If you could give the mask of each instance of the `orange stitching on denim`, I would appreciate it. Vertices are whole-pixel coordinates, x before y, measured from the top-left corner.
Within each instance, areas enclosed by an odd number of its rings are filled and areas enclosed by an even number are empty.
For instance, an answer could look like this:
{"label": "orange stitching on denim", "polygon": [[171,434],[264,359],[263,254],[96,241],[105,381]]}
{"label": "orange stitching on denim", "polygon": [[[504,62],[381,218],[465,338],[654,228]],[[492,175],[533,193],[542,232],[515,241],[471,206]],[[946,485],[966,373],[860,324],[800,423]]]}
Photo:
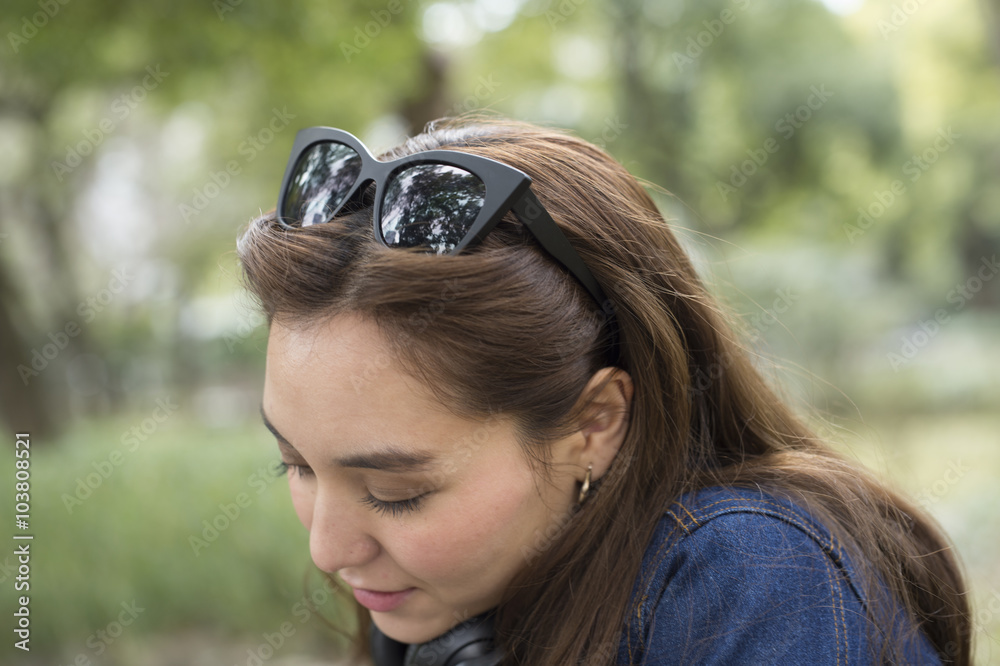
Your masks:
{"label": "orange stitching on denim", "polygon": [[677,516],[669,509],[665,512],[675,520],[680,527],[684,530],[686,534],[692,534],[688,527],[684,524],[683,520]]}
{"label": "orange stitching on denim", "polygon": [[763,499],[737,498],[730,498],[728,499],[720,500],[704,506],[702,509],[707,509],[715,505],[731,502],[743,502],[765,504],[786,512],[791,512],[795,515],[789,507],[767,500]]}
{"label": "orange stitching on denim", "polygon": [[[800,527],[821,544],[825,541],[811,526],[802,522],[802,517],[797,513],[785,506],[766,500],[757,500],[741,498],[729,498],[731,499],[721,500],[705,506],[705,509],[723,503],[740,501],[764,504],[774,507],[780,515]],[[738,509],[751,510],[757,507],[749,506],[743,507],[727,507],[718,511],[710,516],[703,516],[701,520],[707,520],[722,515],[723,512],[730,509]],[[842,560],[842,554],[838,549],[836,552],[831,544],[830,553]]]}
{"label": "orange stitching on denim", "polygon": [[[787,509],[779,505],[771,504],[778,509],[777,513],[781,514],[781,518],[798,527],[799,527],[818,542],[826,553],[826,549],[822,545],[824,541],[813,529],[812,527],[802,522],[801,518],[796,514],[792,513]],[[727,507],[703,518],[706,522],[711,519],[723,514],[728,511],[734,508],[748,510],[753,507]]]}
{"label": "orange stitching on denim", "polygon": [[745,501],[749,502],[758,501],[763,502],[767,502],[767,500],[755,500],[746,498],[738,497],[733,498],[729,498],[717,501],[699,508],[703,509],[702,510],[710,508],[710,507],[729,502]]}
{"label": "orange stitching on denim", "polygon": [[[646,591],[651,583],[659,566],[660,562],[680,540],[678,539],[670,539],[671,534],[669,532],[663,539],[656,554],[650,564],[650,575],[642,582],[642,589]],[[648,593],[644,593],[636,609],[636,617],[642,625],[642,611],[644,603],[648,597]],[[669,509],[665,512],[669,515],[682,527],[687,534],[691,533],[687,526]],[[627,627],[627,646],[631,662],[633,658],[631,642],[631,628]],[[664,551],[665,546],[670,542],[669,547]]]}
{"label": "orange stitching on denim", "polygon": [[684,505],[679,502],[674,503],[681,508],[691,519],[694,524],[700,526],[699,522],[694,516]]}
{"label": "orange stitching on denim", "polygon": [[[843,592],[839,583],[837,586],[837,591],[839,600],[841,624],[843,628],[844,644],[845,654],[849,654],[849,637],[845,620],[846,611],[844,604]],[[831,533],[830,543],[832,552],[835,548],[835,539]],[[839,653],[839,646],[838,648],[838,655]]]}
{"label": "orange stitching on denim", "polygon": [[[825,554],[835,557],[839,554],[831,534],[829,547],[824,546],[824,540],[808,526],[803,524],[797,515],[791,513],[789,509],[760,499],[761,503],[769,504],[779,509],[776,513],[782,514],[783,518],[793,525],[797,526],[815,539]],[[849,646],[848,640],[842,591],[835,581],[834,575],[836,571],[829,557],[823,560],[828,572],[828,580],[831,585],[831,602],[835,591],[839,598],[840,614],[840,623],[844,631],[844,637],[843,641],[845,654]],[[836,605],[833,609],[835,631],[838,653],[838,666],[840,662],[840,650],[841,643],[840,630],[837,624],[838,618]],[[710,516],[702,518],[706,521],[734,508],[734,507],[727,507],[716,512]],[[731,500],[723,500],[713,504],[720,504]],[[735,507],[745,509],[750,507]]]}
{"label": "orange stitching on denim", "polygon": [[828,584],[830,585],[831,607],[833,614],[833,624],[835,632],[835,642],[837,649],[837,666],[841,664],[840,651],[840,633],[837,621],[838,619],[835,598],[839,588],[836,583],[835,578],[835,573],[829,559],[825,557],[823,561],[828,575]]}
{"label": "orange stitching on denim", "polygon": [[[746,502],[747,506],[726,507],[712,514],[701,516],[700,522],[681,502],[676,502],[664,512],[675,520],[676,524],[682,528],[687,535],[693,534],[686,523],[670,509],[675,505],[680,508],[688,515],[695,526],[700,527],[710,520],[731,510],[746,510],[751,511],[758,508],[752,504],[763,504],[773,507],[779,517],[800,528],[820,544],[822,549],[824,540],[811,526],[804,523],[799,515],[793,512],[787,507],[768,500],[760,499],[736,498],[728,498],[705,505],[699,509],[705,509],[722,504],[737,502]],[[660,562],[680,540],[676,539],[671,540],[669,533],[664,538],[651,564],[651,573],[643,583],[643,590],[648,589]],[[643,606],[648,597],[648,592],[642,596],[636,610],[636,616],[641,624]],[[627,645],[630,661],[633,657],[631,641],[631,631],[628,631]],[[831,565],[830,561],[824,561],[829,571]],[[669,540],[671,546],[663,551]],[[836,623],[836,611],[834,620]]]}
{"label": "orange stitching on denim", "polygon": [[[731,498],[706,505],[705,509],[719,504],[742,501],[764,504],[774,507],[779,516],[794,525],[800,528],[810,536],[816,540],[825,553],[835,558],[839,565],[846,565],[841,547],[835,545],[833,534],[830,535],[830,548],[823,547],[825,540],[809,525],[803,522],[802,518],[787,507],[765,500],[747,500],[743,498]],[[757,507],[747,506],[737,507],[727,507],[707,516],[702,516],[702,520],[706,522],[730,510],[751,510]],[[671,512],[670,515],[676,519]]]}
{"label": "orange stitching on denim", "polygon": [[[702,515],[700,521],[680,502],[673,503],[687,514],[696,527],[700,527],[712,519],[732,510],[752,511],[762,504],[773,507],[777,517],[797,527],[814,539],[828,557],[823,560],[828,576],[828,582],[831,586],[831,602],[835,592],[839,600],[840,616],[840,626],[837,622],[838,618],[837,605],[833,606],[834,625],[837,647],[837,665],[841,662],[841,645],[846,658],[849,648],[843,592],[838,584],[837,568],[846,565],[842,548],[831,533],[828,546],[824,545],[825,541],[812,526],[804,522],[803,518],[788,507],[763,499],[739,498],[728,498],[714,502],[699,508],[703,510],[722,504],[737,502],[744,502],[745,506],[729,506],[708,515]],[[644,583],[644,589],[648,588],[661,558],[667,555],[679,539],[673,539],[668,549],[663,550],[669,540],[669,534],[664,538],[656,555],[652,570],[653,574]],[[682,519],[670,510],[673,505],[665,511],[689,536],[692,532]],[[648,593],[643,595],[637,610],[637,618],[642,621],[642,608],[648,597]],[[631,645],[631,631],[628,631],[627,644],[630,661],[634,659]],[[840,627],[843,629],[843,642],[841,638]],[[849,575],[845,569],[844,576]]]}
{"label": "orange stitching on denim", "polygon": [[[656,572],[659,568],[660,560],[668,554],[678,540],[674,539],[665,553],[663,549],[671,538],[669,533],[663,539],[650,564],[650,572],[647,578],[642,581],[642,590],[648,589],[650,584],[656,576]],[[644,593],[641,600],[636,604],[635,615],[639,622],[641,635],[642,623],[642,607],[649,595]],[[628,649],[629,662],[633,660],[632,655],[632,627],[626,627],[627,635],[626,645]],[[667,513],[683,527],[685,532],[689,531],[684,525],[668,508]],[[656,530],[652,531],[655,535]]]}
{"label": "orange stitching on denim", "polygon": [[[849,649],[849,639],[846,624],[846,609],[844,608],[843,593],[837,582],[836,569],[827,557],[824,562],[828,575],[828,581],[831,586],[831,602],[835,593],[839,600],[840,616],[840,626],[837,626],[838,617],[836,604],[833,608],[835,634],[837,644],[838,666],[840,662],[841,643],[843,644],[845,655]],[[830,535],[829,546],[824,546],[825,541],[809,526],[802,523],[800,517],[787,508],[765,500],[746,500],[774,506],[784,519],[801,529],[817,541],[824,553],[841,561],[843,560],[841,549],[837,546],[834,536]],[[703,520],[707,521],[735,508],[746,510],[752,507],[727,507],[707,516],[703,516]],[[705,507],[739,500],[735,498],[721,500]],[[842,642],[840,627],[844,630]]]}

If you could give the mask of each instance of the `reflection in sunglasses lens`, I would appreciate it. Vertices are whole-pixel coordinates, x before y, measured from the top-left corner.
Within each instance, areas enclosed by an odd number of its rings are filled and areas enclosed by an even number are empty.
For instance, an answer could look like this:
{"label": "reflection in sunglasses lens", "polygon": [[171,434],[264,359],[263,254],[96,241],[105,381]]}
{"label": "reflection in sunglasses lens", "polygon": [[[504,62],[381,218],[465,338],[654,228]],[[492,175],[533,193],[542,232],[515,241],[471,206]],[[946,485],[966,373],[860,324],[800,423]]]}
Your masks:
{"label": "reflection in sunglasses lens", "polygon": [[447,253],[454,249],[471,227],[483,206],[485,199],[485,184],[475,175],[458,167],[436,164],[421,164],[406,168],[395,174],[387,186],[381,210],[381,231],[387,245],[402,247],[425,247],[439,254]]}
{"label": "reflection in sunglasses lens", "polygon": [[327,142],[314,144],[303,153],[295,167],[284,203],[283,210],[279,213],[287,223],[308,226],[329,221],[357,180],[362,168],[362,159],[355,150],[343,144]]}

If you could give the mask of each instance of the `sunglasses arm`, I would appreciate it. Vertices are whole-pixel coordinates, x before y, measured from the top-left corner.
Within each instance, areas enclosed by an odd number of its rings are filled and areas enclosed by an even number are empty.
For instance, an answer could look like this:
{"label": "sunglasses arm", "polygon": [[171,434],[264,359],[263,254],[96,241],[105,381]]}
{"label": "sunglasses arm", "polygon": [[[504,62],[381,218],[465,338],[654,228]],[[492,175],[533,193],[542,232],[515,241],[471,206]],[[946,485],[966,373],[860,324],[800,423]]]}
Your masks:
{"label": "sunglasses arm", "polygon": [[[514,203],[512,210],[521,222],[526,226],[542,247],[573,274],[587,290],[601,309],[602,314],[614,320],[614,313],[612,304],[591,272],[584,263],[565,235],[539,201],[530,188],[526,188],[524,192]],[[615,332],[615,354],[617,359],[617,323],[612,321],[611,325]]]}

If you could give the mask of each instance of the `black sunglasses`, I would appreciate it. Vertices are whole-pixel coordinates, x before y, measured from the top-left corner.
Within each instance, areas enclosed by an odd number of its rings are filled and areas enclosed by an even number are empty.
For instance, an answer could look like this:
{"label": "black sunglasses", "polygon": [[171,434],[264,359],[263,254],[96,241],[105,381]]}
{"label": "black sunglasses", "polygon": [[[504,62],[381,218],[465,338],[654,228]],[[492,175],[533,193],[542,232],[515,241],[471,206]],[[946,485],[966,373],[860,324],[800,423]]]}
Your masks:
{"label": "black sunglasses", "polygon": [[[418,247],[437,254],[456,254],[484,238],[508,211],[512,211],[551,256],[579,280],[610,320],[614,317],[610,302],[578,253],[530,189],[531,178],[522,171],[487,157],[449,150],[424,151],[384,162],[377,160],[360,140],[348,132],[328,127],[312,127],[298,131],[280,189],[277,212],[278,222],[289,229],[328,222],[346,207],[360,201],[373,181],[376,187],[373,214],[373,234],[386,247]],[[612,323],[614,354],[617,359],[617,329]]]}

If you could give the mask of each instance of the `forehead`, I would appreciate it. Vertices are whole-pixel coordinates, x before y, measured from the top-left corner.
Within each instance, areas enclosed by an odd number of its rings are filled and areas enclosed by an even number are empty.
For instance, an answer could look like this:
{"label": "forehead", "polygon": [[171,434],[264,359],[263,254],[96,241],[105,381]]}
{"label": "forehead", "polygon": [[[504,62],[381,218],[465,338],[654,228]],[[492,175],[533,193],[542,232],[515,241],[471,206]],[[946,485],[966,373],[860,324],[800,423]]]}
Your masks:
{"label": "forehead", "polygon": [[294,446],[328,440],[369,442],[382,441],[436,441],[461,424],[461,419],[447,410],[421,382],[404,372],[375,324],[355,315],[338,315],[323,323],[301,328],[274,322],[269,335],[263,406],[268,418]]}
{"label": "forehead", "polygon": [[290,371],[301,372],[318,363],[344,367],[376,352],[382,347],[380,334],[374,324],[354,315],[341,315],[321,321],[303,324],[286,322],[276,319],[272,322],[269,333],[267,353],[268,373]]}
{"label": "forehead", "polygon": [[343,314],[305,326],[273,322],[268,337],[265,395],[271,390],[281,390],[282,397],[293,396],[301,401],[310,401],[314,397],[356,402],[389,399],[398,400],[403,396],[430,398],[430,392],[417,381],[403,373],[377,326],[373,323],[356,315]]}

